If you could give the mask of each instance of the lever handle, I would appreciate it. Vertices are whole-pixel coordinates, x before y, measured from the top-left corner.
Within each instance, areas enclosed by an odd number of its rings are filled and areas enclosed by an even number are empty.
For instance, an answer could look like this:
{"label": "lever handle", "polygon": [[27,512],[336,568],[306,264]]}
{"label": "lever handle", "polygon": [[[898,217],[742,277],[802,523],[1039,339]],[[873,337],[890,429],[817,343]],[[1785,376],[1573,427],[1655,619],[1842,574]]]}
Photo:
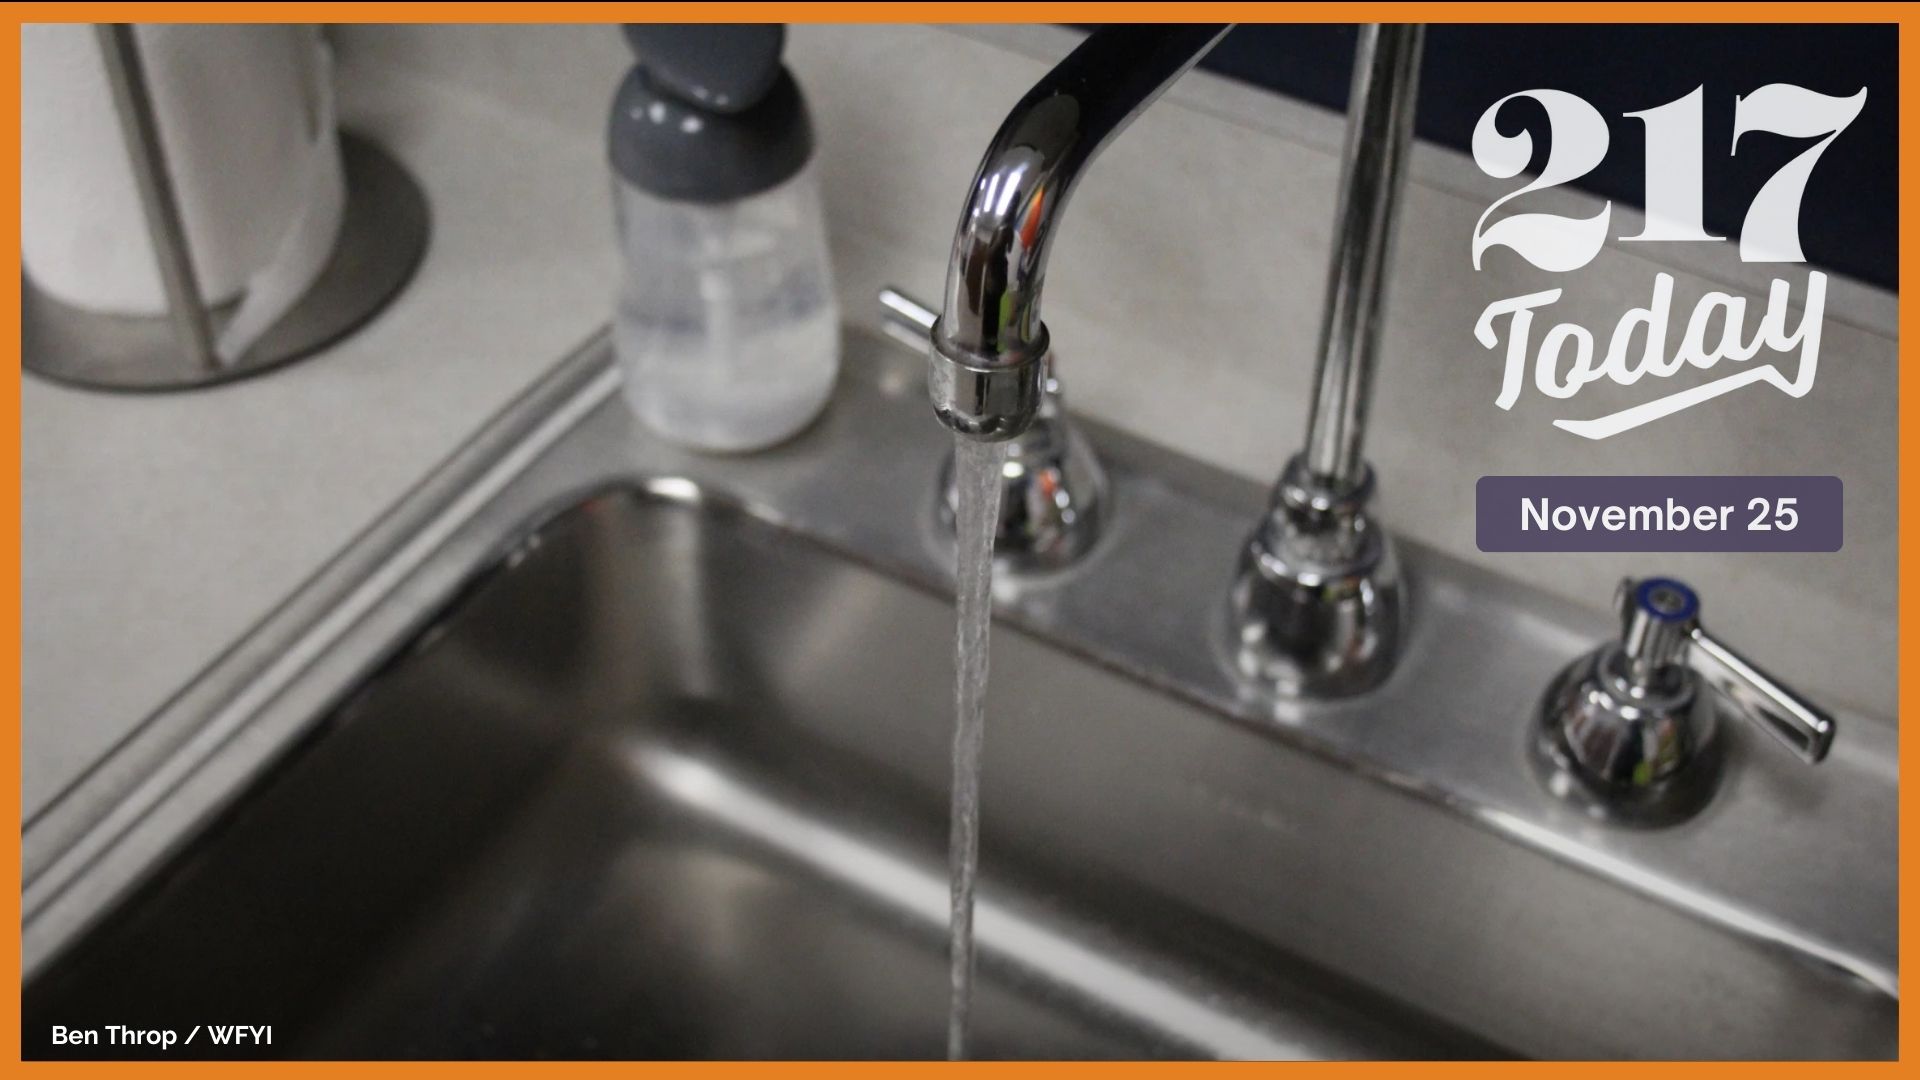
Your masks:
{"label": "lever handle", "polygon": [[1836,719],[1696,625],[1690,630],[1689,666],[1754,720],[1811,765],[1825,758],[1836,732]]}
{"label": "lever handle", "polygon": [[1624,579],[1616,599],[1622,618],[1622,649],[1631,679],[1646,685],[1676,663],[1683,663],[1809,764],[1823,760],[1836,732],[1836,719],[1714,637],[1699,624],[1699,596],[1686,584],[1666,578]]}
{"label": "lever handle", "polygon": [[878,300],[882,308],[883,328],[891,337],[912,348],[923,350],[928,346],[929,336],[937,319],[937,313],[916,299],[890,286],[879,289]]}

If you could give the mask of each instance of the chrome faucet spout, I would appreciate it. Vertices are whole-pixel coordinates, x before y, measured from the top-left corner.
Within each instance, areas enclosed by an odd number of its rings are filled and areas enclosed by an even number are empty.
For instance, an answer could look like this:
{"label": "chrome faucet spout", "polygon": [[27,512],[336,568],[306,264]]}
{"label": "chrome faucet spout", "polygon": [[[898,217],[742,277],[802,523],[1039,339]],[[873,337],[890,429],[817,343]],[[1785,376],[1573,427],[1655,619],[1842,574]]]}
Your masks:
{"label": "chrome faucet spout", "polygon": [[1218,42],[1229,26],[1203,25],[1125,25],[1097,30],[1032,88],[1011,111],[986,152],[970,186],[955,234],[941,317],[931,333],[929,387],[936,413],[949,428],[973,438],[992,441],[1009,439],[1027,428],[1039,406],[1048,336],[1040,315],[1040,295],[1053,235],[1079,178],[1105,145]]}

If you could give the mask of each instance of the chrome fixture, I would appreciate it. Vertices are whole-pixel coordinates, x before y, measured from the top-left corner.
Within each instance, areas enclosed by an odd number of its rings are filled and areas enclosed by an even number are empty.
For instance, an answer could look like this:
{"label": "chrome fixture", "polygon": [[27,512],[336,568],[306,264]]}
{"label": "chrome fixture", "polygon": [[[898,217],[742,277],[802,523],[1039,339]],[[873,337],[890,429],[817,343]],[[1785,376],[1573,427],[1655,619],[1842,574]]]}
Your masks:
{"label": "chrome fixture", "polygon": [[1423,30],[1420,26],[1363,26],[1356,53],[1333,252],[1328,278],[1306,448],[1289,461],[1274,491],[1271,509],[1250,537],[1230,593],[1233,661],[1243,676],[1283,695],[1337,696],[1369,690],[1388,676],[1398,653],[1405,608],[1393,545],[1367,509],[1376,483],[1362,452],[1380,332],[1381,312],[1412,131]]}
{"label": "chrome fixture", "polygon": [[[1097,538],[1106,500],[1106,477],[1089,445],[1066,415],[1051,351],[1043,360],[1042,396],[1032,425],[1010,439],[1001,474],[1002,495],[994,546],[996,564],[1016,573],[1063,569],[1086,553]],[[913,298],[889,286],[879,292],[885,332],[914,350],[923,351],[938,314]],[[949,452],[941,469],[935,509],[944,532],[953,531],[957,512],[957,489],[954,482],[953,457]]]}
{"label": "chrome fixture", "polygon": [[1226,35],[1227,25],[1174,26],[1120,25],[1095,31],[1024,96],[1001,125],[972,180],[953,243],[943,309],[931,336],[929,388],[937,415],[953,431],[981,440],[1005,440],[1030,426],[1041,403],[1048,335],[1040,314],[1041,288],[1053,236],[1077,181],[1105,145]]}
{"label": "chrome fixture", "polygon": [[[1392,545],[1365,510],[1373,490],[1373,475],[1361,455],[1386,274],[1411,133],[1422,27],[1364,27],[1358,48],[1341,199],[1306,451],[1289,463],[1275,491],[1272,508],[1247,545],[1231,592],[1233,665],[1255,684],[1290,695],[1336,696],[1367,690],[1386,677],[1398,649],[1403,611]],[[1027,430],[1041,409],[1050,341],[1040,314],[1040,294],[1051,238],[1074,184],[1105,143],[1220,39],[1226,27],[1132,27],[1107,28],[1092,35],[1019,102],[1001,127],[974,177],[952,248],[944,310],[931,332],[929,387],[937,415],[952,430],[977,439],[1008,440]]]}
{"label": "chrome fixture", "polygon": [[1614,601],[1621,620],[1621,637],[1587,654],[1565,668],[1548,687],[1534,749],[1551,790],[1583,804],[1597,815],[1655,823],[1680,819],[1697,810],[1714,791],[1724,761],[1714,698],[1701,684],[1729,699],[1742,714],[1774,735],[1810,765],[1824,759],[1837,729],[1835,719],[1710,635],[1699,623],[1700,599],[1691,588],[1670,578],[1623,579]]}

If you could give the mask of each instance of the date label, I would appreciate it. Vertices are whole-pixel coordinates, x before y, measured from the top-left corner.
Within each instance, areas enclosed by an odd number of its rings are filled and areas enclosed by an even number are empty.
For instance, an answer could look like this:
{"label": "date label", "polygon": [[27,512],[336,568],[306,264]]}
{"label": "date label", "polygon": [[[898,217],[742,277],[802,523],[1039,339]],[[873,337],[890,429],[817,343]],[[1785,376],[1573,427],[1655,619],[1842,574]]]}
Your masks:
{"label": "date label", "polygon": [[1476,485],[1476,530],[1479,549],[1486,552],[1831,552],[1841,549],[1843,537],[1843,486],[1834,476],[1485,476]]}

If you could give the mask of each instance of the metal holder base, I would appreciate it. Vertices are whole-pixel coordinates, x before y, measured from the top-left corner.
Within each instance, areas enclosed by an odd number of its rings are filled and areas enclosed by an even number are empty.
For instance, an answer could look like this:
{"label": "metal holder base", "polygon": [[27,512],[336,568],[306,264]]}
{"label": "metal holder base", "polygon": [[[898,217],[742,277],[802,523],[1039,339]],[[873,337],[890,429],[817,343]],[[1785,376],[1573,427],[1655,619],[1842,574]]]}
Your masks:
{"label": "metal holder base", "polygon": [[[431,228],[427,201],[421,187],[395,159],[369,139],[342,131],[341,144],[347,189],[346,209],[331,258],[307,293],[242,356],[211,369],[182,353],[168,316],[124,316],[83,310],[40,291],[22,270],[22,368],[54,381],[97,389],[124,391],[168,391],[211,385],[251,376],[315,352],[370,320],[406,284],[423,257]],[[234,303],[212,311],[216,329],[229,317]]]}

